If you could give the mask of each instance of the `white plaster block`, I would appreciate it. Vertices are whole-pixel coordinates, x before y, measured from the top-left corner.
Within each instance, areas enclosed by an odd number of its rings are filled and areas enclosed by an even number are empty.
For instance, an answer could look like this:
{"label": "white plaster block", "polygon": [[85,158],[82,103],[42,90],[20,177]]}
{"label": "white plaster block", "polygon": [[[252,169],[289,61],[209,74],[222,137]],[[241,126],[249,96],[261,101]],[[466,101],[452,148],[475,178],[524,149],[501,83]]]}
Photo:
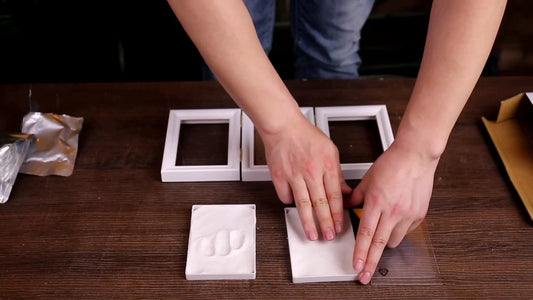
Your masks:
{"label": "white plaster block", "polygon": [[189,241],[185,274],[187,280],[215,280],[238,279],[255,279],[256,275],[256,210],[255,205],[194,205],[192,208]]}
{"label": "white plaster block", "polygon": [[354,281],[358,278],[353,266],[353,254],[355,243],[355,238],[348,211],[345,211],[344,224],[344,231],[336,236],[335,240],[327,241],[320,236],[318,241],[309,241],[306,237],[300,219],[297,208],[292,207],[290,208],[285,208],[285,214],[289,246],[291,264],[293,283],[325,282],[338,281]]}

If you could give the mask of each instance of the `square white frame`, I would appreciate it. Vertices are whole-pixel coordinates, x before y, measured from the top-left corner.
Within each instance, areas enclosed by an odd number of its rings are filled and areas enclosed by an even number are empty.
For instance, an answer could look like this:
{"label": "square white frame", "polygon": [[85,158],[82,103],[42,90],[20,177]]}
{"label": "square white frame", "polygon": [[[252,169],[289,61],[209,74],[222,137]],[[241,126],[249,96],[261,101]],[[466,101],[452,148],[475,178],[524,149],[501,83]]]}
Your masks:
{"label": "square white frame", "polygon": [[[267,165],[255,165],[254,160],[254,125],[250,118],[243,112],[242,115],[242,163],[241,167],[242,181],[271,181],[271,176]],[[311,124],[315,124],[313,107],[299,107],[302,113]]]}
{"label": "square white frame", "polygon": [[[162,164],[161,171],[161,178],[162,182],[184,182],[207,181],[236,181],[240,180],[240,131],[241,109],[192,109],[190,110],[170,110]],[[176,161],[181,124],[224,124],[229,123],[228,146],[228,157],[226,165],[190,165],[176,166]]]}
{"label": "square white frame", "polygon": [[[394,137],[389,118],[386,106],[384,105],[362,105],[358,106],[345,106],[323,107],[315,107],[316,125],[330,138],[329,121],[348,121],[371,120],[376,120],[382,145],[384,151],[388,149],[394,140]],[[341,163],[342,172],[345,179],[361,179],[372,165],[372,161],[368,163]]]}

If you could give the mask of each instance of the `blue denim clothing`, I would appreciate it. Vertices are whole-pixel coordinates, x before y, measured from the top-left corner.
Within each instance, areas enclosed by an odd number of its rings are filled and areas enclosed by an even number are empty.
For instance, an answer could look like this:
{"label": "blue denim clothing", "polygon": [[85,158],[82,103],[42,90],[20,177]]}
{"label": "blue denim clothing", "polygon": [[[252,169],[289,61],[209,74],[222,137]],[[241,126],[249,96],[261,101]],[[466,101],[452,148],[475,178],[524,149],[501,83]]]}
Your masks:
{"label": "blue denim clothing", "polygon": [[[370,13],[375,0],[290,0],[290,9],[291,29],[294,41],[295,63],[294,67],[295,77],[300,79],[333,78],[355,78],[359,77],[358,70],[361,60],[358,54],[360,36],[360,32]],[[243,0],[250,13],[260,41],[267,55],[271,50],[275,15],[275,0]],[[214,78],[206,67],[204,73],[204,78],[209,79]]]}
{"label": "blue denim clothing", "polygon": [[358,54],[360,37],[360,32],[369,15],[373,5],[374,0],[291,0],[291,28],[295,45],[295,78],[357,78],[359,66],[361,62]]}

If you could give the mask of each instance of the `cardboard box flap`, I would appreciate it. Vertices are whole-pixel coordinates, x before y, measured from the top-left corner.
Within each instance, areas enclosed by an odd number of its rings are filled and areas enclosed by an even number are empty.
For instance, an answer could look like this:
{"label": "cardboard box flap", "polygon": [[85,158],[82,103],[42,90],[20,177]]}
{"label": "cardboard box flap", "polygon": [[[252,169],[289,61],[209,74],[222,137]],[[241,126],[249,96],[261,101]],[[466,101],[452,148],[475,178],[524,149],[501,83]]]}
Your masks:
{"label": "cardboard box flap", "polygon": [[509,119],[515,118],[516,115],[524,94],[520,94],[503,101],[501,101],[500,108],[498,114],[498,116],[496,122],[499,123],[505,121]]}
{"label": "cardboard box flap", "polygon": [[524,204],[532,220],[533,220],[533,143],[529,140],[528,135],[533,132],[533,105],[531,93],[527,95],[521,94],[513,97],[501,102],[499,113],[496,121],[491,121],[482,116],[483,122],[503,162],[507,172],[513,184]]}

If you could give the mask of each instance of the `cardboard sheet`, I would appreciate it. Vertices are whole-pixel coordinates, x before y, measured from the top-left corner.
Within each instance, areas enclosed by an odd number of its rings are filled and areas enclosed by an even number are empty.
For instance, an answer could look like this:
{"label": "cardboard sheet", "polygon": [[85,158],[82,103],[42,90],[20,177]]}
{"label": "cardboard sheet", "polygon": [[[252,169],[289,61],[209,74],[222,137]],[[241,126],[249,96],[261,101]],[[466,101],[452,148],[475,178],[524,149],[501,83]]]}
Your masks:
{"label": "cardboard sheet", "polygon": [[520,94],[501,102],[499,113],[496,121],[491,121],[482,116],[483,122],[502,160],[508,174],[512,182],[524,204],[532,220],[533,220],[533,93]]}

